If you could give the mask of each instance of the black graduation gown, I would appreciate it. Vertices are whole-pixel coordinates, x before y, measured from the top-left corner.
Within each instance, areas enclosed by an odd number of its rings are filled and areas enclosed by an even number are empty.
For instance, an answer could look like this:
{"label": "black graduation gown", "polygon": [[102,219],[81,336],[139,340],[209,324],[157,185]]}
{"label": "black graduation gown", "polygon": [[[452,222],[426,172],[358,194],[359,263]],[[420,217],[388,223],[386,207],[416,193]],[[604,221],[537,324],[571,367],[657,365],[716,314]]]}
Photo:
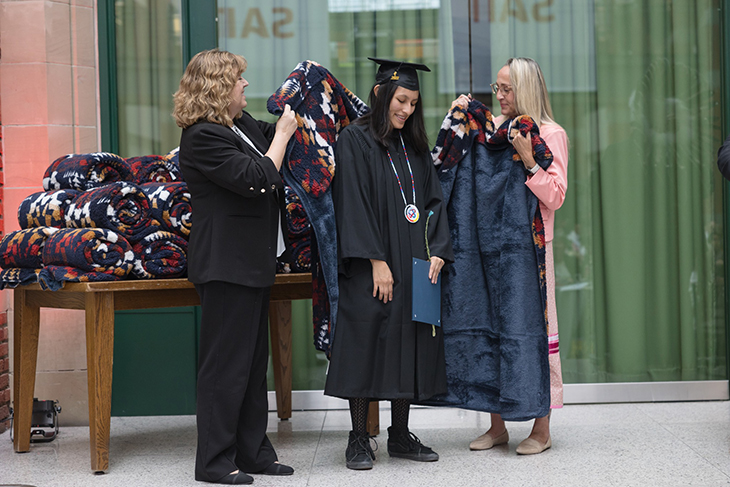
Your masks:
{"label": "black graduation gown", "polygon": [[[434,337],[432,325],[411,321],[412,257],[426,259],[425,225],[429,211],[433,211],[428,226],[428,241],[431,254],[453,263],[446,210],[443,206],[441,188],[429,154],[417,155],[415,150],[406,143],[416,188],[416,203],[420,213],[420,220],[413,225],[405,219],[403,198],[386,152],[375,142],[366,126],[352,124],[341,132],[336,149],[336,173],[332,183],[332,192],[337,226],[339,269],[339,309],[332,342],[332,353],[324,394],[339,397],[366,397],[376,399],[410,399],[418,401],[446,391],[444,348],[442,331],[438,326]],[[385,260],[394,277],[393,300],[386,304],[373,296],[372,268],[369,259]],[[397,132],[390,142],[390,152],[408,202],[413,203],[411,179]]]}

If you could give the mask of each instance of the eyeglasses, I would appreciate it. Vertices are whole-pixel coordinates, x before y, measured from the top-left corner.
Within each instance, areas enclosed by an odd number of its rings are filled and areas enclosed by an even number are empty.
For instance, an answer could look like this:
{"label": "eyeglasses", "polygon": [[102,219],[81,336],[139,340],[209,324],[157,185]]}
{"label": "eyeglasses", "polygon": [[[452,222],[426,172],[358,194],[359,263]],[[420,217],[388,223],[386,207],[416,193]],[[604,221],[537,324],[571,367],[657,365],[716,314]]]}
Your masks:
{"label": "eyeglasses", "polygon": [[507,96],[512,91],[512,87],[508,85],[505,85],[501,87],[496,83],[491,83],[490,86],[492,90],[495,95],[499,93],[500,90],[504,96]]}

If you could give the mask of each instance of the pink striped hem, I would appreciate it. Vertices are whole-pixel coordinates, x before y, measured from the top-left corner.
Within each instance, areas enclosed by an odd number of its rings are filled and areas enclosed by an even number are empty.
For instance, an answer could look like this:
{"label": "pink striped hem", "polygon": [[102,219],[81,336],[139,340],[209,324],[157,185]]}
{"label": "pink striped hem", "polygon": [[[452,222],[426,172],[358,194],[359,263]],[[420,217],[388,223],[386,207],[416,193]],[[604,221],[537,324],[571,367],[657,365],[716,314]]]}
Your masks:
{"label": "pink striped hem", "polygon": [[549,354],[552,354],[559,353],[559,338],[558,334],[554,334],[556,335],[552,335],[548,336]]}

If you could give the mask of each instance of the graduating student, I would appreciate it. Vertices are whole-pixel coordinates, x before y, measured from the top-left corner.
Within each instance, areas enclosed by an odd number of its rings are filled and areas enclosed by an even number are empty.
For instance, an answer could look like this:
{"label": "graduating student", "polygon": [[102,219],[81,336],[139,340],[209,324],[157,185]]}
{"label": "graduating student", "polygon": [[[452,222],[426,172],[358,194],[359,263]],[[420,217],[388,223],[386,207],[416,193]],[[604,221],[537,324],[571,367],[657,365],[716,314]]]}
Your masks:
{"label": "graduating student", "polygon": [[390,400],[392,407],[392,426],[388,428],[387,450],[390,456],[419,461],[437,461],[439,455],[425,445],[407,428],[410,404],[445,391],[446,385],[442,329],[411,319],[412,258],[430,259],[428,278],[435,284],[445,262],[454,261],[441,190],[429,152],[428,138],[425,131],[417,70],[430,71],[425,65],[370,58],[380,65],[368,100],[372,111],[345,128],[340,135],[336,150],[336,173],[332,184],[339,252],[339,307],[325,394],[349,399],[352,425],[346,452],[346,466],[352,469],[371,469],[375,458],[366,429],[369,400]]}

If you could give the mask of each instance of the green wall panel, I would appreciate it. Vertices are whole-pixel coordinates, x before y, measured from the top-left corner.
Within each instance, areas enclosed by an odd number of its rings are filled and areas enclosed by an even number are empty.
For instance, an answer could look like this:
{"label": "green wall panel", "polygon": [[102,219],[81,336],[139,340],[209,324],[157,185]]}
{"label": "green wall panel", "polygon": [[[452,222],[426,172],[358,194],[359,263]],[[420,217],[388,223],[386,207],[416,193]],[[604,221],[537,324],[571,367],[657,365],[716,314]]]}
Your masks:
{"label": "green wall panel", "polygon": [[195,414],[195,400],[198,329],[198,306],[135,311],[120,311],[115,313],[115,331],[112,399],[112,416],[169,415]]}

